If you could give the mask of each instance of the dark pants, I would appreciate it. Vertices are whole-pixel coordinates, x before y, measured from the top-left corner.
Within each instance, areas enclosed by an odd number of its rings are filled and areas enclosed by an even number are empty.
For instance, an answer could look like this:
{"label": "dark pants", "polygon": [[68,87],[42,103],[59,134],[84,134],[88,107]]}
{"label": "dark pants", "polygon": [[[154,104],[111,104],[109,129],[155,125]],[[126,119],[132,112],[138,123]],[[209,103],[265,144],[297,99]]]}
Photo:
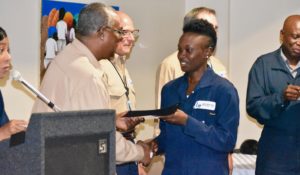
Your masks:
{"label": "dark pants", "polygon": [[136,163],[134,162],[129,162],[131,163],[127,163],[119,165],[116,166],[117,175],[138,175],[138,168]]}
{"label": "dark pants", "polygon": [[[119,165],[116,166],[117,175],[138,175],[138,168],[136,163],[134,162],[128,162],[130,163],[126,163]],[[134,143],[134,134],[133,132],[129,132],[127,133],[123,133],[123,136],[128,140]]]}
{"label": "dark pants", "polygon": [[257,159],[256,164],[256,175],[300,175],[300,133],[294,133],[293,135],[289,134],[285,134],[281,132],[268,128],[264,128],[259,142]]}

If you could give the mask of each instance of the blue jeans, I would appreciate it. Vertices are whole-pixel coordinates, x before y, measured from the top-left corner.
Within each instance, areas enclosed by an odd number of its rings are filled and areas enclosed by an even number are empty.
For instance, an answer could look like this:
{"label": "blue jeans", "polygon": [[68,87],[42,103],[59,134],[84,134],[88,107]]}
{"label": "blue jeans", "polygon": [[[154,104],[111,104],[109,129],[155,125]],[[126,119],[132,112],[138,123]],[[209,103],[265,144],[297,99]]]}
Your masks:
{"label": "blue jeans", "polygon": [[268,128],[264,128],[259,142],[257,159],[256,164],[256,175],[300,175],[300,133],[295,133],[294,135],[288,134],[284,134],[278,131]]}

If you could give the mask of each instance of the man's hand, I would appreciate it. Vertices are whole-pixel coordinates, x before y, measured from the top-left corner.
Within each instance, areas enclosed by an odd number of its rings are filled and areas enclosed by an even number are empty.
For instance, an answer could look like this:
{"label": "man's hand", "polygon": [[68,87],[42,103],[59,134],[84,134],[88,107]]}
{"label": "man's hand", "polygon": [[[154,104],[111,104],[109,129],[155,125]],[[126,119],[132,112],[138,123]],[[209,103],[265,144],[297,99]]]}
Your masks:
{"label": "man's hand", "polygon": [[147,166],[151,163],[152,155],[153,154],[152,151],[151,143],[146,143],[144,142],[139,140],[137,143],[137,145],[139,145],[143,148],[144,152],[144,158],[138,162],[142,163],[143,166]]}
{"label": "man's hand", "polygon": [[188,118],[188,115],[186,113],[179,109],[177,109],[175,113],[171,114],[172,115],[164,116],[160,117],[160,119],[169,123],[180,125],[185,125]]}
{"label": "man's hand", "polygon": [[130,131],[134,129],[136,125],[140,124],[140,123],[145,121],[144,117],[124,117],[127,112],[123,112],[116,115],[116,125],[117,129],[121,132],[126,132]]}
{"label": "man's hand", "polygon": [[0,128],[0,141],[6,139],[7,139],[12,135],[22,131],[25,131],[27,127],[28,123],[27,121],[21,120],[12,120],[10,121]]}
{"label": "man's hand", "polygon": [[294,101],[299,99],[300,95],[300,86],[294,85],[288,85],[286,89],[284,90],[283,95],[284,100],[289,101]]}
{"label": "man's hand", "polygon": [[152,138],[148,139],[143,141],[143,142],[150,146],[152,153],[151,158],[156,155],[157,155],[158,148],[158,144],[156,140],[156,138]]}

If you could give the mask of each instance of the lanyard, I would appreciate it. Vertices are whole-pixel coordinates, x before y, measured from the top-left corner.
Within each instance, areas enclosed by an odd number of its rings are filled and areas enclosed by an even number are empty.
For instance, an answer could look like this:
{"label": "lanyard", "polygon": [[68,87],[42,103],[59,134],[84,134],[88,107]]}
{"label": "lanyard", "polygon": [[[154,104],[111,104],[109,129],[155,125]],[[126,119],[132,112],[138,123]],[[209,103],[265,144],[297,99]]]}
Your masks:
{"label": "lanyard", "polygon": [[126,91],[125,93],[127,100],[128,109],[131,111],[131,103],[129,97],[129,89],[127,83],[126,76],[124,73],[123,79],[119,72],[115,66],[111,61],[110,59],[109,61],[112,65],[117,73]]}

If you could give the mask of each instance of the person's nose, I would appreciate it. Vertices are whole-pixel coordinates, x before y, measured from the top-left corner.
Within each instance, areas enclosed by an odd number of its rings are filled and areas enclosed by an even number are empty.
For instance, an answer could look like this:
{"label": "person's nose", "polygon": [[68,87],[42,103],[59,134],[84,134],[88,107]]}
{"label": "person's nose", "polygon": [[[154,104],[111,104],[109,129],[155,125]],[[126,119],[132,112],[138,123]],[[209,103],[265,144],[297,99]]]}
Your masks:
{"label": "person's nose", "polygon": [[296,44],[300,46],[300,39],[299,37],[296,41]]}
{"label": "person's nose", "polygon": [[12,60],[12,56],[11,56],[10,52],[6,51],[5,55],[6,53],[5,57],[6,59],[5,60],[10,62]]}
{"label": "person's nose", "polygon": [[135,37],[133,36],[134,35],[130,33],[128,36],[128,40],[132,42],[136,41],[135,40]]}
{"label": "person's nose", "polygon": [[129,33],[125,35],[124,34],[123,38],[126,42],[130,43],[135,42],[135,38],[132,33]]}
{"label": "person's nose", "polygon": [[179,60],[182,60],[185,56],[185,52],[183,51],[178,51],[178,52],[177,56]]}

